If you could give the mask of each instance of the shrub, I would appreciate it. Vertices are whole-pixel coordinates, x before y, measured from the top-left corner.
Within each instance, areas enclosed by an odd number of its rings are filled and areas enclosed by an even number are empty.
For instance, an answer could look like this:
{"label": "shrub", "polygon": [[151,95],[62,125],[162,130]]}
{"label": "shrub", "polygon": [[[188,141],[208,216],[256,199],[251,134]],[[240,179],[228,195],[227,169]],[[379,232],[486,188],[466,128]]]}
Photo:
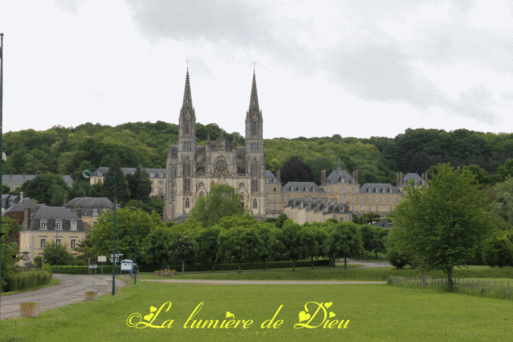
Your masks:
{"label": "shrub", "polygon": [[501,267],[511,265],[513,262],[513,245],[506,236],[499,236],[495,235],[488,239],[485,243],[483,249],[483,259],[485,260],[486,264],[492,267],[496,266]]}
{"label": "shrub", "polygon": [[38,256],[34,258],[34,262],[37,268],[41,268],[42,266],[42,264],[43,260],[41,256]]}

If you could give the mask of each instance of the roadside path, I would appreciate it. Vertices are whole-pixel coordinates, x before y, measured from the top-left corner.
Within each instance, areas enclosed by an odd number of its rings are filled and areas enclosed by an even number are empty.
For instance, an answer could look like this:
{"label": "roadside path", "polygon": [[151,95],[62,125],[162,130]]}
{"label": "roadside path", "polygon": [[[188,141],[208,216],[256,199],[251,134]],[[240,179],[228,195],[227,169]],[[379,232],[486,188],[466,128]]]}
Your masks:
{"label": "roadside path", "polygon": [[[11,318],[19,317],[20,302],[40,302],[40,312],[67,305],[83,301],[87,291],[97,291],[99,296],[110,293],[112,289],[112,276],[106,275],[72,275],[54,274],[52,277],[61,281],[59,285],[40,289],[38,290],[5,296],[1,296],[0,313],[0,320]],[[121,280],[116,280],[116,286],[123,287],[125,283]]]}
{"label": "roadside path", "polygon": [[[347,263],[363,265],[363,268],[368,268],[387,267],[392,267],[392,265],[387,261],[363,261],[355,259],[347,259]],[[343,259],[336,261],[337,264],[344,263]]]}

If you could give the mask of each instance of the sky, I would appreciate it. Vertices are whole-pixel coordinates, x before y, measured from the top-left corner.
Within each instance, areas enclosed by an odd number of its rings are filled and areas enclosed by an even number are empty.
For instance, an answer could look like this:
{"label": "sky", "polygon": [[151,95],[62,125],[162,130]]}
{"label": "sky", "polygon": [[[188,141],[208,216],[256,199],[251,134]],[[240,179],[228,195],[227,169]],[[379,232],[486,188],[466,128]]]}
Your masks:
{"label": "sky", "polygon": [[190,74],[192,97],[198,124],[215,123],[227,131],[245,134],[244,121],[249,105],[252,76],[255,71],[265,139],[332,136],[367,138],[373,136],[394,137],[409,128],[441,129],[450,131],[462,128],[482,132],[513,132],[513,2],[508,0],[395,0],[240,1],[232,0],[205,1],[127,0],[30,0],[22,1],[0,0],[0,32],[4,33],[4,76],[3,131],[45,130],[55,126],[74,127],[87,122],[113,126],[128,122],[165,122],[177,124],[182,102],[187,66]]}

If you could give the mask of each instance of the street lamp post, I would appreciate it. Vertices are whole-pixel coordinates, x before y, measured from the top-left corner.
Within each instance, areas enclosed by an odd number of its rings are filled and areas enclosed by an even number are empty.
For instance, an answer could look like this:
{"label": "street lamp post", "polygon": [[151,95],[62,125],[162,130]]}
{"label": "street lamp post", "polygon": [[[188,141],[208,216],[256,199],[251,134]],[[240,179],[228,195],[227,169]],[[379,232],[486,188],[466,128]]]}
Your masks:
{"label": "street lamp post", "polygon": [[[117,195],[116,191],[117,185],[116,181],[116,177],[115,175],[113,176],[109,176],[109,180],[114,180],[114,197],[115,201],[114,212],[113,236],[113,263],[112,284],[112,294],[114,297],[115,293],[115,278],[116,272],[115,274],[116,264],[116,221],[117,199]],[[86,170],[82,173],[85,178],[90,178],[91,176],[91,171],[87,170]]]}
{"label": "street lamp post", "polygon": [[136,217],[135,236],[135,244],[134,259],[134,263],[136,266],[136,268],[134,274],[134,285],[136,285],[137,275],[137,264],[136,260],[137,252],[137,237],[138,219],[138,207],[135,208],[131,207],[130,208],[131,210],[135,210],[136,212]]}

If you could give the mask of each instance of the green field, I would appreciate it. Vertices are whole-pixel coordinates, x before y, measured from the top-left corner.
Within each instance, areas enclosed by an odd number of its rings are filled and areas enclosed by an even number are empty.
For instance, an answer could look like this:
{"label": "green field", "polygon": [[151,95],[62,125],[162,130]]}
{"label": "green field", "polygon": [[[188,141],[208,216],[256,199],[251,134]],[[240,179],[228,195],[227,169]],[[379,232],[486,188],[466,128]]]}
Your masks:
{"label": "green field", "polygon": [[[253,285],[232,286],[200,285],[181,285],[139,282],[137,286],[123,289],[117,296],[105,295],[95,302],[84,302],[53,310],[42,312],[40,318],[27,318],[11,319],[0,322],[0,341],[229,341],[445,341],[513,341],[513,306],[510,301],[447,293],[441,293],[426,289],[402,288],[384,285],[277,285],[273,286]],[[294,325],[299,323],[299,315],[307,302],[332,303],[326,310],[327,327],[334,319],[349,321],[346,328],[337,329],[339,322],[333,323],[334,329],[323,328],[324,312],[321,308],[316,316],[301,322],[315,328],[294,329]],[[152,306],[159,308],[168,301],[173,303],[169,311],[162,310],[152,324],[157,327],[167,320],[174,320],[171,328],[131,327],[127,326],[127,318],[135,312],[147,316]],[[201,302],[203,306],[193,320],[219,320],[219,326],[231,312],[236,320],[242,321],[236,329],[207,328],[199,329],[184,328],[187,318]],[[263,321],[271,319],[281,305],[283,305],[275,321],[284,320],[277,329],[260,328]],[[320,304],[310,303],[307,307],[312,316]],[[135,317],[131,323],[150,321]],[[241,327],[246,322],[247,330]]]}
{"label": "green field", "polygon": [[[140,279],[193,279],[216,280],[351,280],[374,281],[386,281],[390,276],[417,277],[421,275],[421,270],[417,268],[413,269],[410,268],[398,269],[391,267],[367,268],[353,268],[354,265],[348,265],[348,269],[344,270],[343,265],[337,264],[337,267],[316,267],[315,269],[307,268],[297,268],[295,272],[290,269],[285,269],[278,271],[272,270],[264,271],[260,270],[244,271],[242,273],[232,272],[217,272],[185,273],[183,276],[180,272],[176,275],[165,277],[159,277],[149,273],[144,273],[139,276]],[[508,278],[513,279],[513,267],[493,268],[486,266],[469,266],[471,267],[456,268],[453,273],[454,278]],[[447,277],[442,271],[426,272],[426,276],[437,277]]]}

